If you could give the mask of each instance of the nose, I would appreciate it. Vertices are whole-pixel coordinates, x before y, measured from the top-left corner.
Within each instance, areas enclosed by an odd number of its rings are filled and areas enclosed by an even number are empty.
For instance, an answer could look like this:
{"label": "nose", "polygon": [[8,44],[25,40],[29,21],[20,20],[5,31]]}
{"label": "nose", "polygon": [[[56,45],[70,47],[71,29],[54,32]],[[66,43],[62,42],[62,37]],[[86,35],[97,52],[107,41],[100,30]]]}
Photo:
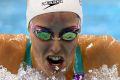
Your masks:
{"label": "nose", "polygon": [[58,38],[55,38],[54,40],[53,38],[53,42],[51,48],[52,52],[56,54],[59,53],[60,53],[61,49],[61,47],[60,42]]}

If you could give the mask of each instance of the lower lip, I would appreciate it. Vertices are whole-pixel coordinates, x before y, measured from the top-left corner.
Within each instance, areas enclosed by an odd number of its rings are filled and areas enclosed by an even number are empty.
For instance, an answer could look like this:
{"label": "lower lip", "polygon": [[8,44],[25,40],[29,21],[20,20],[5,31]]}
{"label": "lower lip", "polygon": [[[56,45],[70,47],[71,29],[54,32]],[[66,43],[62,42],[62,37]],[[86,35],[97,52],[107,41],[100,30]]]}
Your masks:
{"label": "lower lip", "polygon": [[64,67],[63,63],[59,64],[52,64],[48,63],[49,68],[53,71],[59,71],[63,69]]}

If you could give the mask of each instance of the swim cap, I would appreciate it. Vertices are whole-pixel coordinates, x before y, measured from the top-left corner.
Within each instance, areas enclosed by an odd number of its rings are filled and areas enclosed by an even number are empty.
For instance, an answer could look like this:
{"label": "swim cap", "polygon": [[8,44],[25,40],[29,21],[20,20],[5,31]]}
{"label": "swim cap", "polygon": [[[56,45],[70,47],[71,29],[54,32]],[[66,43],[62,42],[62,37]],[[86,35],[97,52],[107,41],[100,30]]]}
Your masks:
{"label": "swim cap", "polygon": [[81,0],[27,0],[27,10],[26,14],[27,22],[27,28],[29,25],[29,23],[31,19],[39,15],[52,12],[72,12],[76,13],[80,18],[82,23],[82,4]]}

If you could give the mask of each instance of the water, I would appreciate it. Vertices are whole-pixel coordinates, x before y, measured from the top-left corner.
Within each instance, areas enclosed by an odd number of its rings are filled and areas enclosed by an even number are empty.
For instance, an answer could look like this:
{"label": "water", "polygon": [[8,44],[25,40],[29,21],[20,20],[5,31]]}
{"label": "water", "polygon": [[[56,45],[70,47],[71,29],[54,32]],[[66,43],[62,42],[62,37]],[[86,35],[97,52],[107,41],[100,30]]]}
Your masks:
{"label": "water", "polygon": [[0,67],[0,80],[65,80],[65,77],[64,76],[57,78],[53,75],[54,76],[48,77],[44,76],[44,74],[41,70],[41,72],[36,71],[38,70],[33,69],[28,66],[27,67],[26,71],[24,70],[23,65],[22,63],[21,66],[18,71],[18,74],[13,74],[6,69],[5,67],[1,66]]}
{"label": "water", "polygon": [[[83,12],[83,24],[81,32],[83,34],[103,35],[111,35],[117,39],[120,40],[120,26],[119,28],[120,22],[120,0],[82,0]],[[26,34],[30,34],[27,32],[26,25],[26,1],[28,0],[0,0],[0,34],[6,33],[7,34],[19,34],[23,33]]]}
{"label": "water", "polygon": [[104,65],[98,69],[89,70],[87,74],[85,76],[85,80],[120,80],[120,77],[118,75],[117,65],[114,65],[110,68],[109,69],[107,65]]}
{"label": "water", "polygon": [[[48,78],[49,77],[45,77],[42,71],[40,72],[36,71],[36,70],[29,67],[28,66],[26,72],[23,67],[24,66],[21,66],[18,72],[18,74],[14,75],[16,74],[11,74],[7,69],[1,66],[0,67],[0,80],[65,80],[65,77],[62,77],[58,79],[57,77],[56,79],[54,75]],[[120,80],[120,77],[118,75],[117,65],[114,65],[111,67],[109,69],[107,65],[104,65],[102,66],[98,69],[94,69],[87,71],[89,72],[85,74],[85,76],[84,80]]]}

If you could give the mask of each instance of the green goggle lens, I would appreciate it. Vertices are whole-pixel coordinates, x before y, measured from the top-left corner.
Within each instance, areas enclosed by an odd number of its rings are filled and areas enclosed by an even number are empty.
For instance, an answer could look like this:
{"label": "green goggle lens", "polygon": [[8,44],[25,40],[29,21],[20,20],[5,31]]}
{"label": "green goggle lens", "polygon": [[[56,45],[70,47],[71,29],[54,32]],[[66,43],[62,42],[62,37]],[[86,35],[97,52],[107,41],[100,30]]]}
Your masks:
{"label": "green goggle lens", "polygon": [[75,39],[76,37],[76,33],[70,32],[66,32],[68,33],[63,34],[62,38],[65,40],[70,41]]}
{"label": "green goggle lens", "polygon": [[47,32],[39,32],[35,35],[38,35],[36,36],[42,40],[50,40],[51,36],[51,34]]}
{"label": "green goggle lens", "polygon": [[[50,40],[52,35],[51,33],[47,32],[37,32],[36,35],[39,39],[46,41]],[[74,40],[76,38],[77,34],[73,32],[66,32],[68,33],[64,33],[61,37],[63,40],[70,41]]]}

